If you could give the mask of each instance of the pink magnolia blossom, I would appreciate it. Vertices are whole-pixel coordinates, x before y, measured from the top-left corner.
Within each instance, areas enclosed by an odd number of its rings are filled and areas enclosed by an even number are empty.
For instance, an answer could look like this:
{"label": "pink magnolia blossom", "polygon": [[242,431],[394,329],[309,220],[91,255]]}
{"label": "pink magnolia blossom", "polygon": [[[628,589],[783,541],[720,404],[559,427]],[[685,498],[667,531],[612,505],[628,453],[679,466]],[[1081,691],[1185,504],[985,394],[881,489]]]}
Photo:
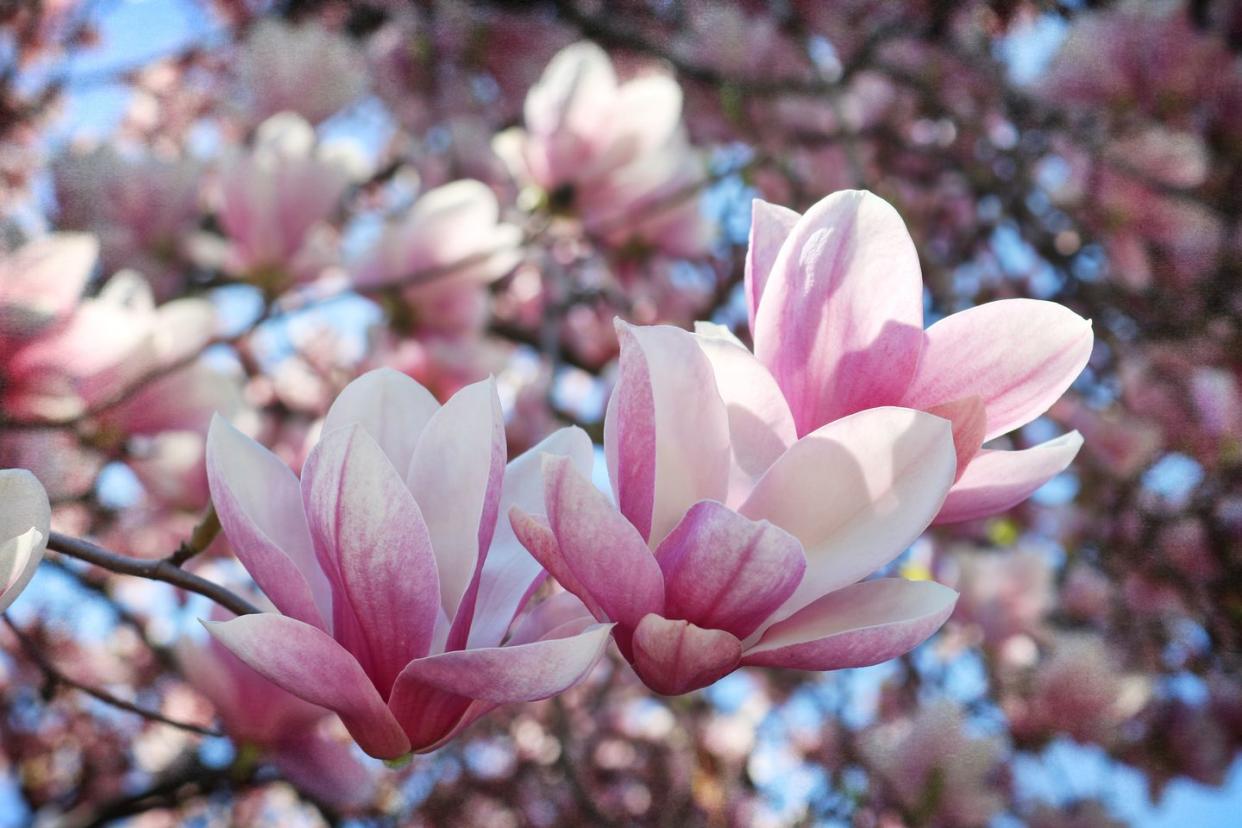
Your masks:
{"label": "pink magnolia blossom", "polygon": [[737,342],[693,335],[671,326],[635,327],[618,324],[621,342],[620,375],[605,417],[605,449],[616,505],[566,458],[544,459],[546,519],[515,508],[509,517],[526,548],[600,619],[614,622],[617,647],[652,690],[671,695],[703,687],[742,665],[824,670],[873,664],[906,652],[937,630],[952,610],[957,593],[939,584],[890,578],[858,582],[894,559],[925,529],[939,509],[954,477],[954,454],[948,421],[925,413],[892,407],[869,410],[829,424],[794,442],[792,417],[776,386]]}
{"label": "pink magnolia blossom", "polygon": [[290,24],[268,18],[258,22],[249,32],[238,57],[238,74],[246,95],[248,107],[256,123],[283,111],[295,112],[314,124],[323,121],[360,97],[365,90],[367,77],[361,56],[347,39],[314,22]]}
{"label": "pink magnolia blossom", "polygon": [[354,282],[363,289],[402,286],[404,298],[414,310],[416,326],[426,330],[449,335],[478,329],[485,322],[487,303],[485,285],[507,274],[521,259],[521,231],[517,226],[501,221],[499,205],[491,188],[475,180],[459,180],[424,193],[400,221],[386,229],[370,253],[353,269]]}
{"label": "pink magnolia blossom", "polygon": [[23,469],[0,469],[0,613],[7,609],[31,580],[46,549],[50,531],[50,506],[46,492],[33,474]]}
{"label": "pink magnolia blossom", "polygon": [[700,212],[695,190],[706,174],[687,139],[682,122],[682,92],[671,77],[653,74],[619,82],[607,54],[595,44],[581,41],[559,52],[526,98],[524,113],[525,129],[512,129],[497,136],[493,146],[518,178],[541,189],[553,210],[570,212],[580,217],[587,230],[617,247],[633,241],[649,244],[672,256],[702,255],[712,237],[712,228]]}
{"label": "pink magnolia blossom", "polygon": [[1028,299],[994,301],[948,316],[924,330],[922,281],[915,247],[898,213],[886,201],[866,191],[841,191],[824,198],[803,215],[756,199],[744,280],[756,357],[785,395],[799,437],[848,415],[874,407],[898,405],[933,413],[952,421],[957,455],[957,479],[936,522],[960,522],[1001,512],[1022,501],[1071,462],[1083,441],[1076,431],[1020,452],[983,448],[983,444],[1031,422],[1056,401],[1087,364],[1093,341],[1090,322],[1055,303]]}
{"label": "pink magnolia blossom", "polygon": [[230,247],[225,266],[231,272],[260,283],[280,288],[287,280],[304,281],[316,277],[335,257],[329,229],[324,223],[335,210],[350,181],[348,165],[322,148],[316,150],[314,129],[302,117],[291,113],[281,113],[266,120],[258,129],[253,150],[228,162],[221,172],[221,222],[229,238]]}
{"label": "pink magnolia blossom", "polygon": [[496,705],[545,698],[565,690],[587,674],[606,646],[610,625],[597,623],[567,596],[539,604],[505,637],[543,574],[496,515],[514,505],[532,508],[542,486],[539,458],[545,451],[580,469],[590,467],[589,439],[580,430],[563,429],[505,467],[504,423],[492,380],[465,387],[441,407],[424,387],[396,371],[383,369],[366,374],[346,387],[328,412],[321,438],[302,467],[300,482],[278,458],[219,419],[213,424],[208,443],[208,470],[213,498],[226,534],[244,565],[280,612],[251,615],[206,626],[223,645],[262,675],[302,699],[335,711],[365,752],[383,759],[436,748]]}
{"label": "pink magnolia blossom", "polygon": [[[349,745],[333,738],[323,726],[332,713],[294,696],[267,680],[213,639],[201,643],[182,637],[176,647],[177,660],[188,682],[212,703],[226,734],[242,749],[250,748],[258,751],[261,757],[273,763],[290,782],[324,802],[338,808],[350,808],[369,802],[375,793],[375,779],[364,765],[353,755]],[[217,620],[223,620],[225,612],[215,613]]]}

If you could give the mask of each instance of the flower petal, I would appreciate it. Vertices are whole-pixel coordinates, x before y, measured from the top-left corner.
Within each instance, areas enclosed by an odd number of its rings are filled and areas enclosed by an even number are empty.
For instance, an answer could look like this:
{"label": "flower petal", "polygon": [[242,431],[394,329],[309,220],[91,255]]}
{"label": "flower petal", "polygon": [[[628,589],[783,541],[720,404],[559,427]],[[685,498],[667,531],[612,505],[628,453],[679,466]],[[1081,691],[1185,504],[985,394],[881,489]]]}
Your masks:
{"label": "flower petal", "polygon": [[899,402],[915,370],[922,341],[922,285],[917,252],[901,218],[885,200],[865,191],[840,191],[818,202],[794,226],[773,264],[753,326],[756,356],[769,368],[789,403],[800,435],[827,423],[863,409]]}
{"label": "flower petal", "polygon": [[461,388],[428,422],[410,463],[407,482],[425,517],[437,560],[442,606],[453,624],[448,646],[454,648],[464,644],[474,610],[479,575],[494,533],[506,459],[504,423],[494,379],[489,379]]}
{"label": "flower petal", "polygon": [[339,742],[322,733],[312,730],[293,734],[270,752],[270,758],[282,775],[297,788],[308,793],[320,801],[339,809],[360,808],[373,800],[376,789],[377,778],[355,756],[348,743]]}
{"label": "flower petal", "polygon": [[413,378],[390,368],[381,368],[364,374],[348,384],[332,404],[325,418],[322,431],[325,435],[335,429],[354,424],[361,425],[382,449],[394,467],[403,473],[408,469],[420,436],[428,422],[441,407],[433,395]]}
{"label": "flower petal", "polygon": [[206,446],[206,467],[212,499],[230,545],[257,584],[282,613],[329,631],[333,615],[330,586],[317,560],[307,525],[298,479],[280,459],[217,415],[212,419]]}
{"label": "flower petal", "polygon": [[972,458],[978,453],[983,442],[986,425],[986,411],[981,398],[977,396],[972,396],[930,407],[927,412],[951,422],[956,456],[956,475],[960,478]]}
{"label": "flower petal", "polygon": [[565,458],[548,456],[544,461],[548,518],[563,560],[585,595],[579,595],[588,606],[599,606],[607,620],[615,621],[631,631],[644,614],[661,610],[664,598],[663,577],[655,558],[634,529],[599,490]]}
{"label": "flower petal", "polygon": [[480,577],[475,616],[470,627],[469,647],[492,646],[500,643],[513,620],[534,587],[539,583],[543,570],[538,561],[520,543],[507,516],[514,506],[530,512],[543,512],[544,484],[542,472],[542,455],[549,454],[567,457],[584,476],[589,476],[593,462],[593,448],[590,438],[579,428],[571,427],[558,430],[508,464],[505,471],[499,503],[500,519]]}
{"label": "flower petal", "polygon": [[1026,499],[1045,483],[1067,468],[1077,454],[1083,442],[1080,433],[1073,431],[1060,437],[1021,451],[981,450],[951,489],[934,523],[942,524],[966,521],[1003,512]]}
{"label": "flower petal", "polygon": [[769,372],[726,328],[712,323],[696,322],[695,338],[711,362],[718,390],[726,408],[733,454],[727,503],[732,506],[741,502],[759,477],[798,438],[792,416],[784,396]]}
{"label": "flower petal", "polygon": [[781,248],[802,215],[793,210],[755,198],[752,202],[752,217],[744,273],[744,285],[749,317],[750,329],[754,331],[757,312],[766,283]]}
{"label": "flower petal", "polygon": [[633,326],[617,321],[617,330],[621,345],[619,377],[606,413],[605,450],[620,510],[652,546],[657,545],[693,503],[703,499],[725,500],[731,459],[728,416],[717,389],[711,364],[691,333],[669,326]]}
{"label": "flower petal", "polygon": [[718,503],[707,500],[694,505],[661,544],[656,556],[665,578],[665,618],[688,620],[700,627],[727,631],[744,639],[791,595],[802,579],[807,564],[800,542],[790,534],[766,521],[752,521]]}
{"label": "flower petal", "polygon": [[376,442],[357,424],[326,434],[304,463],[302,482],[307,518],[317,555],[334,588],[334,604],[346,604],[357,621],[357,636],[343,640],[384,695],[407,662],[428,653],[439,609],[439,587],[432,542],[417,503]]}
{"label": "flower petal", "polygon": [[769,628],[757,645],[748,649],[742,659],[744,665],[780,667],[807,670],[827,670],[874,665],[908,652],[935,632],[951,614],[957,599],[956,591],[932,581],[908,581],[897,578],[884,578],[851,585],[824,596],[785,620]]}
{"label": "flower petal", "polygon": [[96,237],[82,233],[60,232],[29,242],[14,252],[0,257],[0,341],[10,334],[14,337],[27,336],[56,319],[67,316],[77,303],[94,267],[99,251],[99,244]]}
{"label": "flower petal", "polygon": [[901,404],[926,410],[938,404],[976,394],[982,398],[987,412],[986,441],[1034,420],[1057,400],[1085,367],[1093,347],[1092,323],[1057,303],[1031,299],[1009,299],[987,303],[946,317],[927,329],[922,360]]}
{"label": "flower petal", "polygon": [[280,687],[309,702],[335,711],[363,750],[376,758],[395,758],[410,751],[409,741],[358,661],[322,630],[294,619],[270,613],[243,616],[227,622],[202,622],[211,634],[225,647],[252,668]]}
{"label": "flower petal", "polygon": [[737,668],[741,657],[741,645],[736,637],[722,630],[704,629],[684,620],[670,620],[653,613],[644,617],[635,631],[633,642],[633,667],[649,688],[663,695],[678,695],[707,686]]}
{"label": "flower petal", "polygon": [[797,536],[806,550],[807,568],[803,582],[771,620],[783,619],[819,597],[854,582],[890,562],[909,546],[934,518],[955,478],[955,454],[949,421],[922,412],[892,407],[863,411],[823,427],[801,439],[767,471],[740,511],[752,519],[764,518]]}

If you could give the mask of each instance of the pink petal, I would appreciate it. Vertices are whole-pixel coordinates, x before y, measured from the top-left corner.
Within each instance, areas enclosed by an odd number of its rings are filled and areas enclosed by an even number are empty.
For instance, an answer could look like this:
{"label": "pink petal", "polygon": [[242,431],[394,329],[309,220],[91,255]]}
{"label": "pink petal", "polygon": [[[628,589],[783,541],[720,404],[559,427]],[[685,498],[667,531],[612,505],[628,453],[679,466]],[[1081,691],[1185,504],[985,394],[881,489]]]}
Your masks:
{"label": "pink petal", "polygon": [[218,416],[212,419],[206,446],[206,469],[214,505],[234,553],[267,596],[282,613],[327,630],[333,605],[328,582],[318,563],[307,526],[298,480],[287,466],[272,453]]}
{"label": "pink petal", "polygon": [[664,603],[663,578],[655,558],[634,529],[591,482],[576,470],[567,458],[547,457],[544,461],[547,510],[550,524],[566,567],[585,594],[578,594],[588,606],[597,605],[607,618],[631,630],[645,614],[659,610]]}
{"label": "pink petal", "polygon": [[901,404],[926,410],[935,405],[975,394],[982,397],[987,413],[986,441],[1034,420],[1057,400],[1084,368],[1091,354],[1093,339],[1091,322],[1056,303],[1030,299],[1009,299],[987,303],[947,317],[927,328],[922,360]]}
{"label": "pink petal", "polygon": [[1082,446],[1082,437],[1076,430],[1055,439],[1021,451],[981,450],[951,489],[935,522],[941,524],[965,521],[1000,513],[1022,502],[1044,484],[1067,468]]}
{"label": "pink petal", "polygon": [[494,380],[488,379],[461,389],[428,421],[411,462],[406,480],[425,517],[437,560],[442,607],[454,624],[448,645],[451,649],[464,645],[474,611],[479,575],[493,537],[507,453],[503,418]]}
{"label": "pink petal", "polygon": [[528,643],[551,637],[563,637],[560,628],[572,629],[572,635],[584,629],[594,620],[592,614],[577,596],[563,591],[554,593],[536,604],[518,622],[505,646],[511,646]]}
{"label": "pink petal", "polygon": [[339,742],[321,733],[312,730],[293,734],[270,752],[270,758],[282,775],[297,788],[326,804],[339,809],[348,809],[361,807],[371,802],[375,794],[377,780],[365,765],[358,760],[348,744]]}
{"label": "pink petal", "polygon": [[755,330],[756,315],[766,283],[781,248],[802,215],[783,206],[769,203],[761,199],[753,199],[752,204],[752,217],[744,273],[744,285],[751,331]]}
{"label": "pink petal", "polygon": [[0,341],[7,335],[25,336],[53,321],[69,314],[77,303],[93,270],[99,251],[98,239],[87,234],[63,232],[54,234],[29,242],[14,252],[0,258]]}
{"label": "pink petal", "polygon": [[335,711],[363,750],[376,758],[395,758],[410,751],[409,741],[357,660],[322,630],[291,618],[268,613],[243,616],[227,622],[202,622],[211,634],[224,646],[252,668],[285,690],[311,703]]}
{"label": "pink petal", "polygon": [[986,425],[986,412],[981,398],[976,395],[929,407],[926,412],[951,421],[956,455],[956,475],[960,478],[972,458],[978,453],[983,442]]}
{"label": "pink petal", "polygon": [[734,505],[740,503],[759,477],[798,438],[788,404],[768,370],[725,328],[711,323],[697,322],[694,335],[711,363],[718,389],[727,411],[733,455],[727,504]]}
{"label": "pink petal", "polygon": [[590,592],[578,579],[563,556],[555,535],[545,518],[533,516],[516,507],[510,509],[509,518],[512,530],[523,546],[560,586],[582,601],[595,618],[608,621],[608,616]]}
{"label": "pink petal", "polygon": [[802,583],[772,619],[786,617],[819,597],[855,582],[893,560],[915,540],[935,517],[954,479],[955,455],[950,424],[942,418],[909,409],[879,408],[860,412],[823,427],[801,439],[768,470],[740,511],[753,519],[766,519],[795,535],[806,549],[807,569]]}
{"label": "pink petal", "polygon": [[320,563],[334,585],[334,605],[346,605],[357,622],[358,637],[339,638],[355,655],[382,693],[386,693],[407,662],[428,653],[439,609],[439,586],[431,540],[417,503],[376,442],[356,424],[325,435],[309,456],[303,470],[302,487],[310,531]]}
{"label": "pink petal", "polygon": [[785,620],[769,628],[757,645],[747,649],[742,664],[809,670],[827,670],[874,665],[908,652],[934,633],[949,618],[957,599],[957,592],[934,582],[884,578],[852,585],[824,596]]}
{"label": "pink petal", "polygon": [[544,484],[542,472],[542,457],[545,453],[567,457],[584,476],[590,476],[593,460],[593,448],[590,438],[578,427],[559,429],[506,466],[499,504],[500,519],[480,577],[475,616],[470,628],[469,647],[492,646],[500,643],[513,620],[534,587],[539,583],[544,568],[522,547],[507,516],[514,506],[529,512],[542,512],[544,508]]}
{"label": "pink petal", "polygon": [[788,400],[800,435],[857,410],[898,403],[916,369],[922,340],[922,285],[917,253],[899,215],[886,201],[865,191],[841,191],[822,199],[797,222],[774,262],[753,326],[756,356],[769,368]]}
{"label": "pink petal", "polygon": [[661,544],[656,554],[665,579],[665,618],[688,620],[700,627],[727,631],[744,639],[791,595],[802,579],[807,563],[800,543],[791,534],[765,521],[754,522],[715,502],[705,501],[695,504]]}
{"label": "pink petal", "polygon": [[354,424],[361,425],[382,449],[394,467],[403,473],[407,470],[423,430],[440,407],[434,396],[415,380],[392,368],[381,368],[362,375],[348,384],[332,404],[325,418],[322,431],[326,434],[338,428]]}
{"label": "pink petal", "polygon": [[691,333],[669,326],[637,327],[618,321],[617,330],[621,345],[620,372],[606,416],[605,448],[614,488],[622,512],[652,546],[657,545],[693,503],[703,499],[725,500],[731,459],[728,416],[716,386],[711,364]]}
{"label": "pink petal", "polygon": [[524,117],[527,128],[533,133],[549,135],[566,130],[587,132],[600,126],[602,115],[615,98],[616,78],[607,54],[595,44],[584,41],[572,45],[560,51],[549,64],[540,79],[527,94],[524,107]]}
{"label": "pink petal", "polygon": [[741,645],[736,637],[727,632],[714,629],[703,629],[685,620],[670,620],[653,613],[644,617],[634,633],[632,663],[639,676],[649,688],[663,695],[678,695],[707,686],[736,669],[741,659]]}

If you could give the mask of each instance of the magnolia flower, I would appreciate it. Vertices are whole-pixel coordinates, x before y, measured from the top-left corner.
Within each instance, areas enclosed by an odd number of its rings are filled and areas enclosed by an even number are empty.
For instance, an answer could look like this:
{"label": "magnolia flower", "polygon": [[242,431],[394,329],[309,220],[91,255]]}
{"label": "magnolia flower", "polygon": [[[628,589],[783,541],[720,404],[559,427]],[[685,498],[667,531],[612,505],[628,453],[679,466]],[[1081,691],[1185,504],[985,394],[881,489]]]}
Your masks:
{"label": "magnolia flower", "polygon": [[221,173],[221,222],[229,237],[230,246],[226,266],[229,271],[261,283],[271,282],[280,287],[287,279],[304,280],[313,278],[332,261],[332,251],[324,239],[324,222],[336,208],[351,179],[345,160],[315,149],[315,130],[300,116],[287,112],[270,117],[258,129],[253,150],[226,163]]}
{"label": "magnolia flower", "polygon": [[365,752],[384,759],[434,749],[498,704],[545,698],[565,690],[587,674],[606,646],[610,625],[594,623],[577,602],[546,600],[514,627],[513,622],[543,574],[496,515],[514,505],[531,506],[541,488],[540,454],[552,453],[579,469],[590,468],[591,443],[581,430],[563,429],[505,467],[504,427],[493,380],[465,387],[441,407],[420,384],[393,370],[369,372],[346,387],[328,411],[321,438],[304,463],[300,480],[275,456],[219,419],[213,423],[208,442],[208,476],[220,521],[240,560],[279,610],[206,625],[218,641],[263,676],[302,699],[335,711]]}
{"label": "magnolia flower", "polygon": [[7,609],[31,580],[47,546],[50,530],[50,506],[46,492],[33,474],[23,469],[0,470],[0,613]]}
{"label": "magnolia flower", "polygon": [[957,479],[936,522],[962,521],[994,514],[1016,505],[1069,465],[1083,442],[1077,431],[1022,451],[990,450],[981,446],[1034,420],[1060,397],[1086,365],[1093,343],[1091,323],[1056,303],[1027,299],[997,300],[951,315],[923,330],[923,293],[917,252],[900,216],[886,201],[866,191],[841,191],[824,198],[803,215],[756,199],[745,273],[745,287],[756,356],[787,400],[799,437],[850,414],[874,407],[899,405],[932,413],[952,421],[957,456]]}
{"label": "magnolia flower", "polygon": [[493,147],[518,178],[542,189],[551,209],[577,214],[589,231],[617,246],[632,241],[646,242],[672,255],[692,256],[703,252],[713,233],[692,194],[705,175],[689,144],[682,123],[682,92],[673,79],[662,75],[647,75],[619,83],[607,54],[593,43],[581,42],[565,48],[554,58],[526,98],[524,110],[525,129],[511,129],[497,136]]}
{"label": "magnolia flower", "polygon": [[363,95],[366,85],[365,66],[361,56],[348,40],[312,22],[294,25],[267,18],[255,24],[242,46],[238,68],[240,79],[248,95],[249,107],[257,122],[283,111],[295,112],[313,123],[320,123]]}
{"label": "magnolia flower", "polygon": [[19,249],[0,258],[0,345],[7,345],[29,337],[57,322],[68,318],[76,307],[97,259],[99,247],[96,239],[86,234],[76,233],[56,233],[28,243]]}
{"label": "magnolia flower", "polygon": [[[273,684],[244,663],[214,640],[201,643],[183,637],[176,645],[177,660],[188,682],[214,705],[224,731],[239,747],[257,750],[262,758],[271,762],[290,782],[324,802],[338,808],[350,808],[369,802],[374,794],[375,781],[369,771],[352,753],[350,747],[325,733],[323,725],[330,712],[300,699]],[[218,611],[215,618],[223,619],[225,613]]]}
{"label": "magnolia flower", "polygon": [[605,449],[616,505],[565,457],[544,458],[546,520],[521,507],[510,512],[513,527],[528,550],[599,619],[613,622],[617,646],[649,688],[672,695],[703,687],[744,664],[822,670],[875,664],[910,650],[940,627],[953,608],[957,593],[939,584],[890,578],[858,582],[899,555],[931,523],[954,479],[954,454],[949,422],[926,413],[892,407],[868,410],[826,425],[795,442],[793,420],[779,391],[740,345],[714,338],[701,345],[692,334],[667,326],[640,328],[620,324],[620,375],[605,417]]}
{"label": "magnolia flower", "polygon": [[507,274],[521,259],[521,231],[517,226],[500,221],[500,207],[492,190],[477,180],[461,180],[428,191],[417,200],[401,221],[386,229],[372,251],[354,268],[354,283],[368,289],[401,285],[405,300],[413,306],[419,326],[442,333],[454,333],[477,328],[484,320],[486,308],[485,285]]}

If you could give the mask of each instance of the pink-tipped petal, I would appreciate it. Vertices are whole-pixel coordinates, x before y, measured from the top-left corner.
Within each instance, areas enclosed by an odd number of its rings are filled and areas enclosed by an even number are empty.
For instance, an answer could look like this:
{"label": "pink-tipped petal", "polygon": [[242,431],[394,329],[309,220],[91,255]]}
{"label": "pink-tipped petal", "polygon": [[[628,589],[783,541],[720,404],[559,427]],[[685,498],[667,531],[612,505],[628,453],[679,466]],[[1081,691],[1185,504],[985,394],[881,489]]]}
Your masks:
{"label": "pink-tipped petal", "polygon": [[602,621],[608,620],[608,616],[588,588],[580,582],[563,555],[555,535],[545,518],[533,516],[515,507],[508,513],[511,527],[519,541],[556,582],[584,603],[595,618]]}
{"label": "pink-tipped petal", "polygon": [[449,646],[463,646],[473,612],[479,575],[494,533],[506,458],[504,422],[494,380],[489,379],[462,388],[431,418],[413,455],[406,480],[422,510],[432,540],[439,571],[441,599],[444,610],[453,623]]}
{"label": "pink-tipped petal", "polygon": [[725,500],[731,460],[728,416],[716,386],[712,366],[692,334],[670,326],[633,327],[618,320],[617,331],[621,344],[620,373],[607,414],[605,435],[606,451],[620,510],[652,546],[657,545],[693,503],[705,499]]}
{"label": "pink-tipped petal", "polygon": [[1010,299],[991,302],[949,316],[927,328],[922,360],[901,404],[926,410],[945,402],[973,395],[982,397],[987,413],[985,440],[991,440],[1037,418],[1061,396],[1087,364],[1093,345],[1092,323],[1057,303],[1031,299]]}
{"label": "pink-tipped petal", "polygon": [[744,287],[748,310],[750,329],[754,331],[757,311],[767,281],[781,248],[802,215],[783,206],[769,203],[761,199],[753,199],[752,204],[752,218],[744,271]]}
{"label": "pink-tipped petal", "polygon": [[529,512],[541,513],[544,509],[544,485],[542,473],[542,455],[549,454],[569,457],[574,466],[586,477],[590,474],[593,461],[593,449],[590,438],[579,428],[571,427],[558,430],[508,464],[505,471],[499,506],[500,515],[492,545],[488,552],[480,579],[475,616],[471,625],[468,643],[470,647],[493,646],[500,643],[514,618],[539,580],[543,570],[537,560],[525,550],[515,533],[508,515],[514,507]]}
{"label": "pink-tipped petal", "polygon": [[322,630],[292,618],[268,613],[243,616],[227,622],[202,622],[211,634],[226,648],[260,674],[287,691],[309,702],[335,711],[363,750],[376,758],[396,758],[410,751],[409,740],[356,659]]}
{"label": "pink-tipped petal", "polygon": [[906,653],[925,640],[947,620],[957,600],[956,591],[932,581],[908,581],[896,578],[884,578],[852,585],[822,597],[789,618],[769,628],[760,641],[745,652],[742,663],[749,666],[768,666],[807,670],[829,670],[873,665]]}
{"label": "pink-tipped petal", "polygon": [[951,422],[956,456],[956,474],[958,478],[963,474],[972,458],[978,453],[983,442],[986,429],[986,411],[981,398],[977,396],[972,396],[930,407],[927,412]]}
{"label": "pink-tipped petal", "polygon": [[771,619],[780,620],[822,596],[857,581],[893,560],[921,534],[938,512],[955,476],[955,453],[949,421],[925,413],[901,408],[879,408],[860,412],[823,427],[801,439],[768,470],[740,511],[750,518],[768,520],[795,535],[806,549],[807,571],[799,587]]}
{"label": "pink-tipped petal", "polygon": [[428,653],[439,609],[439,588],[434,551],[419,506],[377,443],[356,424],[326,434],[305,462],[302,483],[310,532],[322,565],[335,585],[335,602],[347,602],[357,622],[360,638],[347,643],[380,690],[385,693],[407,662]]}
{"label": "pink-tipped petal", "polygon": [[1080,433],[1074,431],[1052,440],[1021,451],[983,450],[978,453],[950,491],[934,523],[941,524],[960,522],[993,515],[1004,511],[1025,500],[1041,486],[1066,469],[1077,454],[1083,442]]}
{"label": "pink-tipped petal", "polygon": [[689,620],[699,627],[724,630],[741,639],[749,635],[791,595],[802,579],[807,565],[801,544],[791,534],[765,521],[752,521],[718,503],[707,500],[694,505],[661,544],[656,556],[665,578],[665,608],[663,614],[666,618]]}
{"label": "pink-tipped petal", "polygon": [[922,342],[922,282],[916,249],[899,215],[885,200],[865,191],[840,191],[825,198],[811,208],[794,226],[773,264],[753,326],[756,356],[769,368],[789,402],[799,434],[805,434],[826,423],[867,408],[898,403],[916,369]]}
{"label": "pink-tipped petal", "polygon": [[722,630],[704,629],[684,620],[670,620],[653,613],[644,617],[634,633],[632,662],[636,672],[648,687],[660,694],[674,696],[707,686],[736,669],[741,659],[741,644],[736,637]]}
{"label": "pink-tipped petal", "polygon": [[386,454],[394,467],[403,473],[407,470],[423,430],[440,406],[432,394],[414,379],[392,368],[381,368],[362,375],[348,384],[332,404],[325,418],[322,431],[325,435],[338,428],[356,424],[364,428]]}
{"label": "pink-tipped petal", "polygon": [[544,460],[548,520],[566,567],[586,596],[580,595],[588,605],[597,604],[607,618],[631,630],[645,614],[660,610],[664,601],[663,576],[655,558],[634,529],[599,490],[565,458],[548,456]]}
{"label": "pink-tipped petal", "polygon": [[258,585],[282,613],[326,630],[331,629],[332,602],[329,584],[318,564],[308,529],[298,479],[280,459],[217,415],[212,419],[206,446],[206,468],[212,499],[223,529],[233,550]]}
{"label": "pink-tipped petal", "polygon": [[720,395],[726,407],[733,453],[729,490],[726,502],[732,506],[741,502],[759,477],[798,438],[788,404],[768,370],[725,327],[699,321],[695,327],[695,337],[711,363]]}

